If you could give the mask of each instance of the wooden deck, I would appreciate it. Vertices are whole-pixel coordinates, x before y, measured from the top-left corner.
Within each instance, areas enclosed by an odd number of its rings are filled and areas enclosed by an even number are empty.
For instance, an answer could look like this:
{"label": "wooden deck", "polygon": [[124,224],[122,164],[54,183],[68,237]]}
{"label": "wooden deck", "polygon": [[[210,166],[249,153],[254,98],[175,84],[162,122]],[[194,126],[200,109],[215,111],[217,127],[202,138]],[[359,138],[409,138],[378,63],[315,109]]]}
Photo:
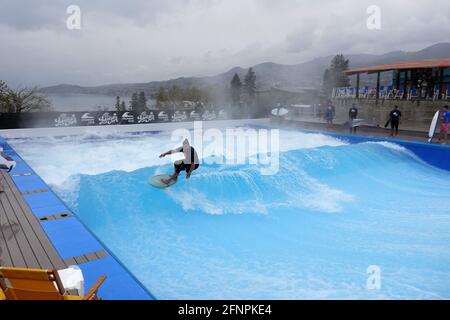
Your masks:
{"label": "wooden deck", "polygon": [[21,267],[25,268],[60,269],[66,268],[66,264],[61,258],[43,230],[38,219],[34,215],[7,172],[0,170],[0,182],[2,189],[6,191],[0,194],[0,266]]}

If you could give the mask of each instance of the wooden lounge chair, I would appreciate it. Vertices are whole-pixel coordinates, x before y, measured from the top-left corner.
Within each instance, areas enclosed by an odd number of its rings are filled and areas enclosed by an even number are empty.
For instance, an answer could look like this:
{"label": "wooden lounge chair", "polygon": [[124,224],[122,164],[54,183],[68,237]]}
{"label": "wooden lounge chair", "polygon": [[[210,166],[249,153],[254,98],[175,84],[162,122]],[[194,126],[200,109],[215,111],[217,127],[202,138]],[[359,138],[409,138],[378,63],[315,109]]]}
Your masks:
{"label": "wooden lounge chair", "polygon": [[64,288],[58,273],[55,269],[50,270],[15,268],[10,268],[0,267],[0,301],[3,294],[7,300],[99,300],[97,293],[99,288],[106,278],[105,276],[101,276],[90,290],[83,296],[69,295]]}

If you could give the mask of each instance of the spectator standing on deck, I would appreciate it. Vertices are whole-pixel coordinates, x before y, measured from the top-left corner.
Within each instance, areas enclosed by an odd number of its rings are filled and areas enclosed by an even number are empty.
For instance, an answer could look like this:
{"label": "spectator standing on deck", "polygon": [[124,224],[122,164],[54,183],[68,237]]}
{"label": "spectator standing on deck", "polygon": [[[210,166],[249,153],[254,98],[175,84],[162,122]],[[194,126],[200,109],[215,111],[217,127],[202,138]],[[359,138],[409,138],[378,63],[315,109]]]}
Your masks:
{"label": "spectator standing on deck", "polygon": [[402,114],[397,105],[395,105],[393,110],[391,111],[389,115],[389,119],[391,126],[391,136],[397,135],[398,134],[398,130],[401,119]]}
{"label": "spectator standing on deck", "polygon": [[442,120],[441,124],[439,142],[440,142],[443,137],[444,140],[444,144],[447,144],[448,138],[448,132],[450,128],[450,112],[447,105],[443,107],[442,116]]}
{"label": "spectator standing on deck", "polygon": [[356,133],[356,126],[353,126],[353,121],[357,118],[358,112],[358,110],[355,104],[353,103],[351,108],[349,110],[349,121],[350,133]]}
{"label": "spectator standing on deck", "polygon": [[329,99],[326,110],[325,111],[325,118],[327,122],[328,126],[330,124],[333,124],[333,120],[335,115],[335,108],[331,101]]}

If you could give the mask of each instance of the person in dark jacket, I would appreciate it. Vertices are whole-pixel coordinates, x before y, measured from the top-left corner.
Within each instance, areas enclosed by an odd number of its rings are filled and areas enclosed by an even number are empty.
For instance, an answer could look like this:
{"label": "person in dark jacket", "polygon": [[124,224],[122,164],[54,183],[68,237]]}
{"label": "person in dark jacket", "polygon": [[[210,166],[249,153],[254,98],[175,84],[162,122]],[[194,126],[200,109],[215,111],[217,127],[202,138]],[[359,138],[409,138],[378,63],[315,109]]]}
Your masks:
{"label": "person in dark jacket", "polygon": [[351,108],[349,110],[349,121],[350,133],[356,133],[357,126],[355,126],[353,125],[353,121],[357,118],[358,112],[358,110],[355,104],[353,103]]}
{"label": "person in dark jacket", "polygon": [[329,100],[325,112],[325,119],[327,122],[327,124],[333,124],[333,120],[335,115],[335,108],[331,101],[332,100]]}
{"label": "person in dark jacket", "polygon": [[391,126],[391,136],[398,135],[398,130],[401,119],[402,114],[397,105],[395,105],[393,110],[391,111],[389,115],[389,119]]}

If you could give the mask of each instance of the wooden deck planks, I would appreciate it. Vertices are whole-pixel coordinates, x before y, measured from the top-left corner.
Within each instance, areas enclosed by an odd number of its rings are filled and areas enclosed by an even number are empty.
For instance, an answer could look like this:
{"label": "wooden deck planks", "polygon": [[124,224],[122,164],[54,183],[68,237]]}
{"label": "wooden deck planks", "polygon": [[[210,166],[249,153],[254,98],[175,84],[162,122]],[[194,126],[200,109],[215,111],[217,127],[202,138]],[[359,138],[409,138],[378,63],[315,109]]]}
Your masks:
{"label": "wooden deck planks", "polygon": [[0,220],[3,224],[2,231],[0,234],[0,247],[2,250],[0,258],[2,265],[9,265],[15,267],[42,268],[46,269],[50,268],[63,269],[66,265],[52,244],[43,230],[38,219],[34,215],[12,180],[7,173],[1,171],[2,185],[6,192],[0,195]]}

